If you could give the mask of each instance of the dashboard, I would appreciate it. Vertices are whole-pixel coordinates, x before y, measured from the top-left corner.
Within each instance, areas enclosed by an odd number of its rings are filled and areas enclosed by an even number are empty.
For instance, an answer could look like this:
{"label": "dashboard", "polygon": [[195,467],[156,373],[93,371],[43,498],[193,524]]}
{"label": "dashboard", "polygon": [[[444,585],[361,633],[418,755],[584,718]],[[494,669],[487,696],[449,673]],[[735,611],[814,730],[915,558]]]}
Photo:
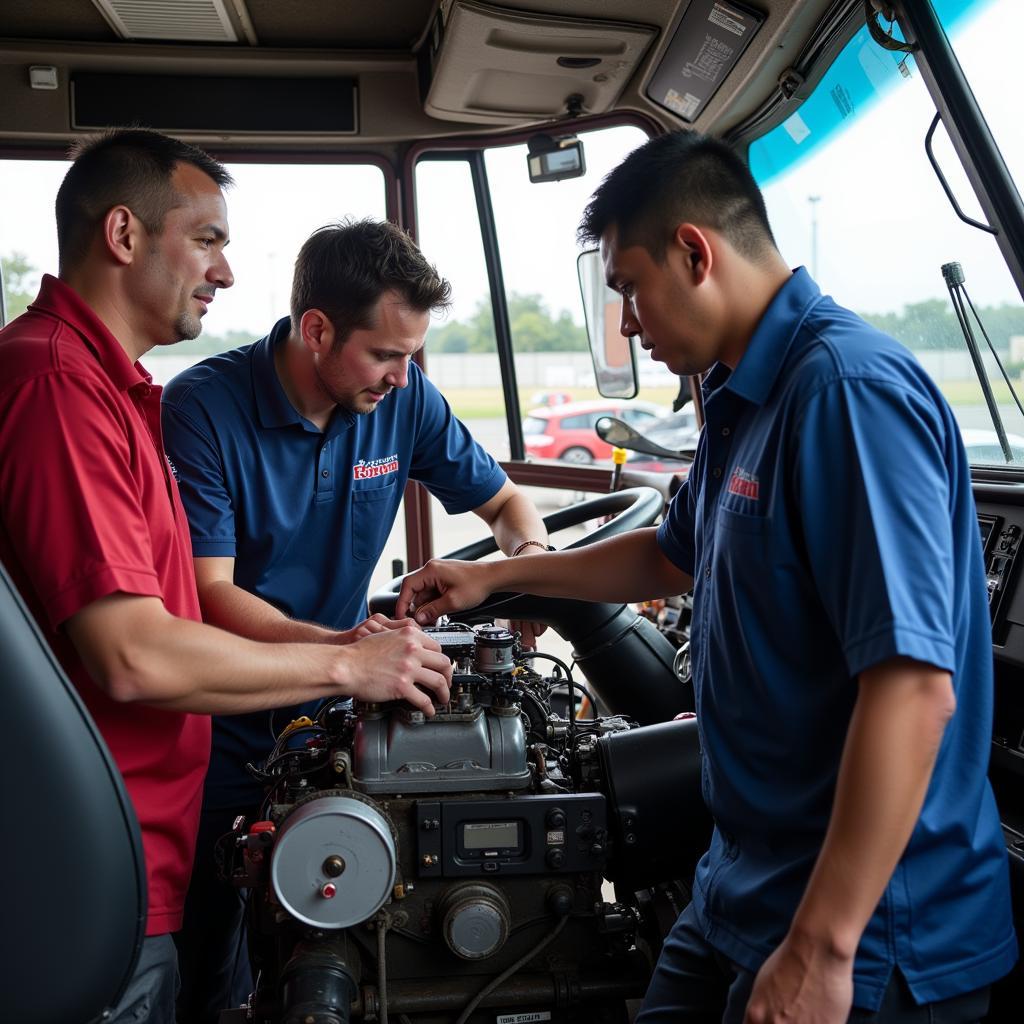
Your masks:
{"label": "dashboard", "polygon": [[985,562],[992,626],[995,679],[995,696],[990,777],[1000,810],[1015,886],[1024,886],[1024,586],[1020,577],[1024,562],[1024,485],[974,482],[974,492]]}

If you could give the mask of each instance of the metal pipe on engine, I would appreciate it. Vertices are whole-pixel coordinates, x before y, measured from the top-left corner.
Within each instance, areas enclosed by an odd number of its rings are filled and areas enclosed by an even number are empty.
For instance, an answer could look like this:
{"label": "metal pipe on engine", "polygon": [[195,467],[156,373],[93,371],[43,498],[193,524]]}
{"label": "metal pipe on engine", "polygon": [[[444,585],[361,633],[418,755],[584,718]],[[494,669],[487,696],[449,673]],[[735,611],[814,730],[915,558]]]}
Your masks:
{"label": "metal pipe on engine", "polygon": [[[642,954],[634,952],[616,962],[615,969],[596,973],[554,972],[542,974],[521,974],[507,980],[482,1000],[478,1009],[490,1007],[509,1008],[562,1009],[600,1000],[640,998],[645,993],[651,965]],[[388,980],[388,1010],[391,1015],[461,1010],[478,991],[482,980],[480,974],[461,977],[446,977],[442,979],[416,979]],[[373,986],[363,986],[362,1003],[365,1019],[375,1019],[378,1001],[376,990]]]}
{"label": "metal pipe on engine", "polygon": [[357,994],[358,965],[352,967],[334,946],[306,944],[298,944],[281,974],[281,1024],[349,1024],[351,1017],[351,1006]]}

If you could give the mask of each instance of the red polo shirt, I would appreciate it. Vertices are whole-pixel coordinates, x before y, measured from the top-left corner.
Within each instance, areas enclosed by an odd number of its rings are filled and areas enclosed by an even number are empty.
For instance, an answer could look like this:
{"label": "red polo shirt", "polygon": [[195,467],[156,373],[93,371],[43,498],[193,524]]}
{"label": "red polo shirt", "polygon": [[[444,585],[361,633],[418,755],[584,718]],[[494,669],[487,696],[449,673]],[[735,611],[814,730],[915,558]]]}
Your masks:
{"label": "red polo shirt", "polygon": [[0,334],[0,557],[96,722],[124,778],[141,827],[148,879],[148,936],[179,929],[192,862],[202,786],[210,750],[210,718],[111,700],[92,680],[60,625],[84,607],[114,592],[159,597],[172,615],[200,621],[187,520],[163,449],[160,428],[160,390],[137,362],[134,366],[109,330],[69,286],[47,275],[35,303]]}

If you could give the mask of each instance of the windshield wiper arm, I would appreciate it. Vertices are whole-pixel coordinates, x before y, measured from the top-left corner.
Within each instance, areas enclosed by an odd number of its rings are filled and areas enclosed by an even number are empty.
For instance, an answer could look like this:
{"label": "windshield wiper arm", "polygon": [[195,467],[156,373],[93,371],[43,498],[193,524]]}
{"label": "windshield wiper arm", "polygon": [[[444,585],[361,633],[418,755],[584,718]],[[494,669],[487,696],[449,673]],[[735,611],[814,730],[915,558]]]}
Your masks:
{"label": "windshield wiper arm", "polygon": [[967,315],[967,304],[976,318],[988,345],[1019,409],[1024,415],[1024,409],[1009,378],[965,289],[965,276],[960,262],[942,264],[941,270],[949,291],[952,303],[971,358],[1006,462],[1013,463],[1013,457],[1004,426],[987,373],[984,367],[976,338]]}

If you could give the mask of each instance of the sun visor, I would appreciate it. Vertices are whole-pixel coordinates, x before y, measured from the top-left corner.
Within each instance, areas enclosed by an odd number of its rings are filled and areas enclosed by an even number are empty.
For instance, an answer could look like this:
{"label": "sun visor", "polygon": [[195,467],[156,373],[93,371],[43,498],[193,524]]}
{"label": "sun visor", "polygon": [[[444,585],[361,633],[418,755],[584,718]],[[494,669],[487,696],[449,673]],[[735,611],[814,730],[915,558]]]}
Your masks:
{"label": "sun visor", "polygon": [[640,64],[658,31],[656,27],[624,22],[586,20],[504,10],[467,0],[457,0],[441,6],[419,60],[425,112],[438,119],[480,123],[520,123],[524,120],[553,118],[568,112],[587,114],[608,111]]}
{"label": "sun visor", "polygon": [[737,63],[765,18],[762,13],[729,0],[692,0],[682,17],[645,91],[652,101],[687,122],[694,122]]}

